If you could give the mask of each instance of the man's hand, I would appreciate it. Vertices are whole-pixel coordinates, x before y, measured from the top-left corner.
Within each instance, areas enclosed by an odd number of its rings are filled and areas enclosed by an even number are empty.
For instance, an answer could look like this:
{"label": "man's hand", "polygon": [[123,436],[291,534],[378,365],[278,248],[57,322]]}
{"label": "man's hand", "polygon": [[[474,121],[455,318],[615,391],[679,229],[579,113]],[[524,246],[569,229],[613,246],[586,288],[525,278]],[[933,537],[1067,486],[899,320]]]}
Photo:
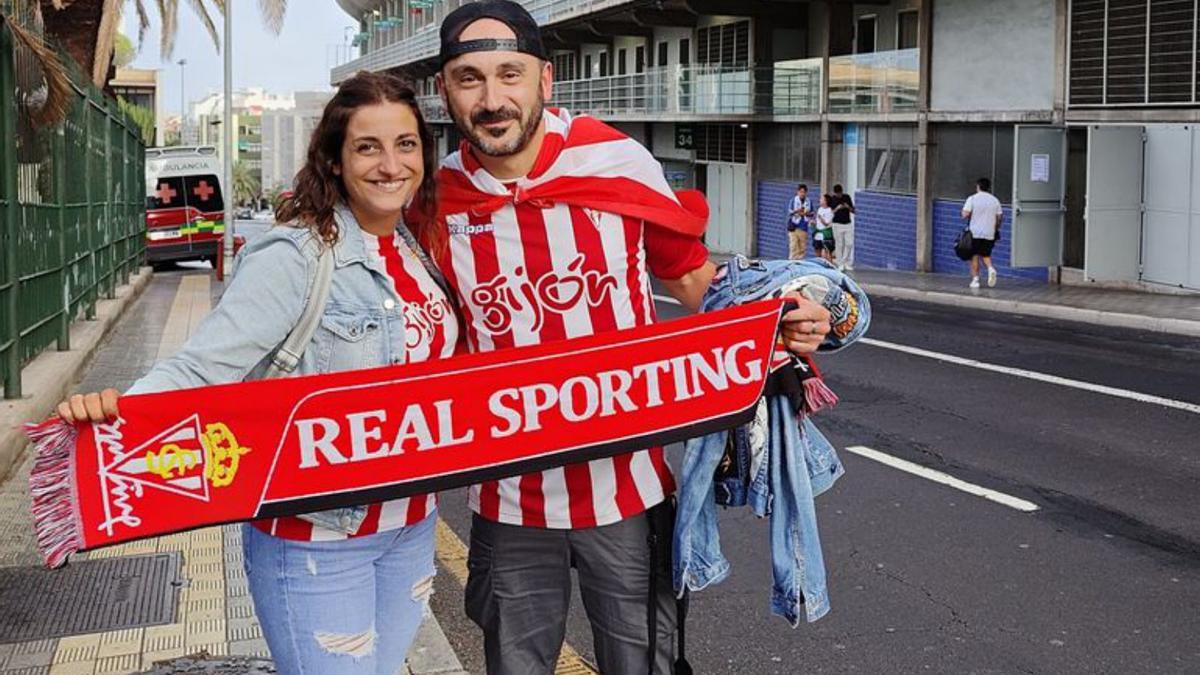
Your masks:
{"label": "man's hand", "polygon": [[796,355],[813,353],[820,346],[831,329],[829,312],[823,307],[797,293],[792,293],[783,297],[793,299],[800,305],[784,315],[781,324],[781,336],[788,350]]}

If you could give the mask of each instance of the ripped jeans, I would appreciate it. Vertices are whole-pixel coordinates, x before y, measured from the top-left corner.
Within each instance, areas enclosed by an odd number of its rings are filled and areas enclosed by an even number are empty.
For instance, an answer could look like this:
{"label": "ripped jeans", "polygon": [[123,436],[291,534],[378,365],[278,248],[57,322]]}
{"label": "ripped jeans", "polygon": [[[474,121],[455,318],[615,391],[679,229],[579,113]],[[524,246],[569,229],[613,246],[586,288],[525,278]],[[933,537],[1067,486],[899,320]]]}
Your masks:
{"label": "ripped jeans", "polygon": [[415,525],[357,538],[325,542],[285,540],[262,532],[248,523],[242,527],[244,564],[255,609],[278,672],[290,675],[391,675],[403,671],[405,657],[425,614],[434,574],[434,535],[437,517],[436,512]]}

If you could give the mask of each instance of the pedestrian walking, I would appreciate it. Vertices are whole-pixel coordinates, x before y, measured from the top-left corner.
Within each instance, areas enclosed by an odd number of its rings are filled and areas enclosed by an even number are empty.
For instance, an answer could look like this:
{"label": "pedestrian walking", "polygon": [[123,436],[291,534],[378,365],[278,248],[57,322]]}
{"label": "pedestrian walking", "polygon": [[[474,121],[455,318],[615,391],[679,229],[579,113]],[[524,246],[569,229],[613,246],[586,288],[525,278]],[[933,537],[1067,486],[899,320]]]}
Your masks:
{"label": "pedestrian walking", "polygon": [[834,225],[835,209],[830,205],[836,203],[837,197],[828,193],[821,196],[813,227],[813,247],[819,256],[832,264],[834,260],[834,253],[836,249],[836,243]]}
{"label": "pedestrian walking", "polygon": [[833,237],[838,253],[838,269],[845,271],[852,271],[854,260],[854,229],[853,216],[855,209],[853,201],[850,195],[844,192],[842,184],[835,184],[833,190],[833,200],[830,205],[834,209],[833,216]]}
{"label": "pedestrian walking", "polygon": [[[448,252],[438,260],[461,302],[467,346],[474,351],[489,351],[646,325],[656,320],[650,275],[660,278],[663,290],[695,312],[716,271],[700,239],[708,208],[674,193],[663,178],[661,167],[642,145],[592,117],[573,117],[563,109],[546,109],[554,74],[536,22],[520,4],[506,0],[483,0],[454,9],[442,23],[438,89],[464,141],[443,163],[439,176],[440,211],[449,237]],[[472,518],[465,612],[482,629],[489,674],[537,675],[552,673],[564,638],[571,592],[571,568],[575,567],[601,673],[671,673],[676,614],[670,570],[674,478],[661,446],[473,486],[468,493]],[[783,338],[792,350],[811,353],[829,331],[829,315],[817,304],[804,300],[784,317]]]}
{"label": "pedestrian walking", "polygon": [[806,256],[808,241],[808,229],[812,212],[812,208],[807,195],[808,191],[807,185],[802,183],[798,185],[796,193],[790,201],[787,228],[789,243],[789,259],[801,259]]}
{"label": "pedestrian walking", "polygon": [[962,209],[962,218],[969,221],[968,225],[972,236],[972,256],[970,261],[971,281],[968,287],[975,289],[980,288],[979,265],[981,258],[987,268],[987,286],[994,287],[997,282],[997,273],[991,258],[995,242],[1000,238],[1000,228],[1003,217],[1003,209],[1001,203],[991,192],[991,184],[989,178],[980,178],[976,183],[976,192],[967,198]]}
{"label": "pedestrian walking", "polygon": [[[392,75],[361,73],[341,84],[315,130],[292,196],[281,202],[276,219],[288,226],[272,228],[244,248],[236,275],[216,307],[177,354],[157,364],[125,393],[137,394],[264,378],[284,366],[280,349],[319,292],[320,268],[333,271],[325,280],[328,296],[317,327],[290,372],[299,376],[445,358],[453,353],[460,333],[455,313],[434,268],[412,235],[434,242],[436,153],[412,90]],[[244,564],[256,613],[277,669],[282,673],[389,674],[399,672],[426,610],[434,575],[435,495],[418,496],[304,515],[253,521],[242,526]],[[98,394],[76,395],[58,406],[63,421],[116,419],[118,392],[110,388]],[[417,195],[419,205],[405,221],[404,209]]]}

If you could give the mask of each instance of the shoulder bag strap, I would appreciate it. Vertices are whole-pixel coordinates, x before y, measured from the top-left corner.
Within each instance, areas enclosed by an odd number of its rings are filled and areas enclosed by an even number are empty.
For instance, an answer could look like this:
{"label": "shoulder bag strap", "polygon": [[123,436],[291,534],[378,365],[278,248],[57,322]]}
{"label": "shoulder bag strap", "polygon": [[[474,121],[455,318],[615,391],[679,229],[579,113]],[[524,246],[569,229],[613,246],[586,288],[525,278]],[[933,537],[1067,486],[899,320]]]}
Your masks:
{"label": "shoulder bag strap", "polygon": [[311,341],[320,323],[330,292],[334,267],[334,257],[329,248],[325,247],[318,256],[317,269],[309,299],[299,320],[275,354],[265,376],[267,378],[276,378],[289,375],[295,371],[305,350]]}

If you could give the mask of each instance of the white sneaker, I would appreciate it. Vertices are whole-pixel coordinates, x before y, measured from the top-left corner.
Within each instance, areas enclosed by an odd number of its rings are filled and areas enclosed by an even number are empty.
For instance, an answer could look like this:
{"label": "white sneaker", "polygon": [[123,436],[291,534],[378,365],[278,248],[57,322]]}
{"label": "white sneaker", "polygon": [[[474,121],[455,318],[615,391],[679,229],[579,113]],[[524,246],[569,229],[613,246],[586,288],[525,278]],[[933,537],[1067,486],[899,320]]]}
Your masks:
{"label": "white sneaker", "polygon": [[980,281],[978,276],[974,276],[969,284],[969,288],[974,289],[980,289]]}
{"label": "white sneaker", "polygon": [[997,280],[997,273],[994,267],[988,267],[987,285],[990,287],[995,287]]}

